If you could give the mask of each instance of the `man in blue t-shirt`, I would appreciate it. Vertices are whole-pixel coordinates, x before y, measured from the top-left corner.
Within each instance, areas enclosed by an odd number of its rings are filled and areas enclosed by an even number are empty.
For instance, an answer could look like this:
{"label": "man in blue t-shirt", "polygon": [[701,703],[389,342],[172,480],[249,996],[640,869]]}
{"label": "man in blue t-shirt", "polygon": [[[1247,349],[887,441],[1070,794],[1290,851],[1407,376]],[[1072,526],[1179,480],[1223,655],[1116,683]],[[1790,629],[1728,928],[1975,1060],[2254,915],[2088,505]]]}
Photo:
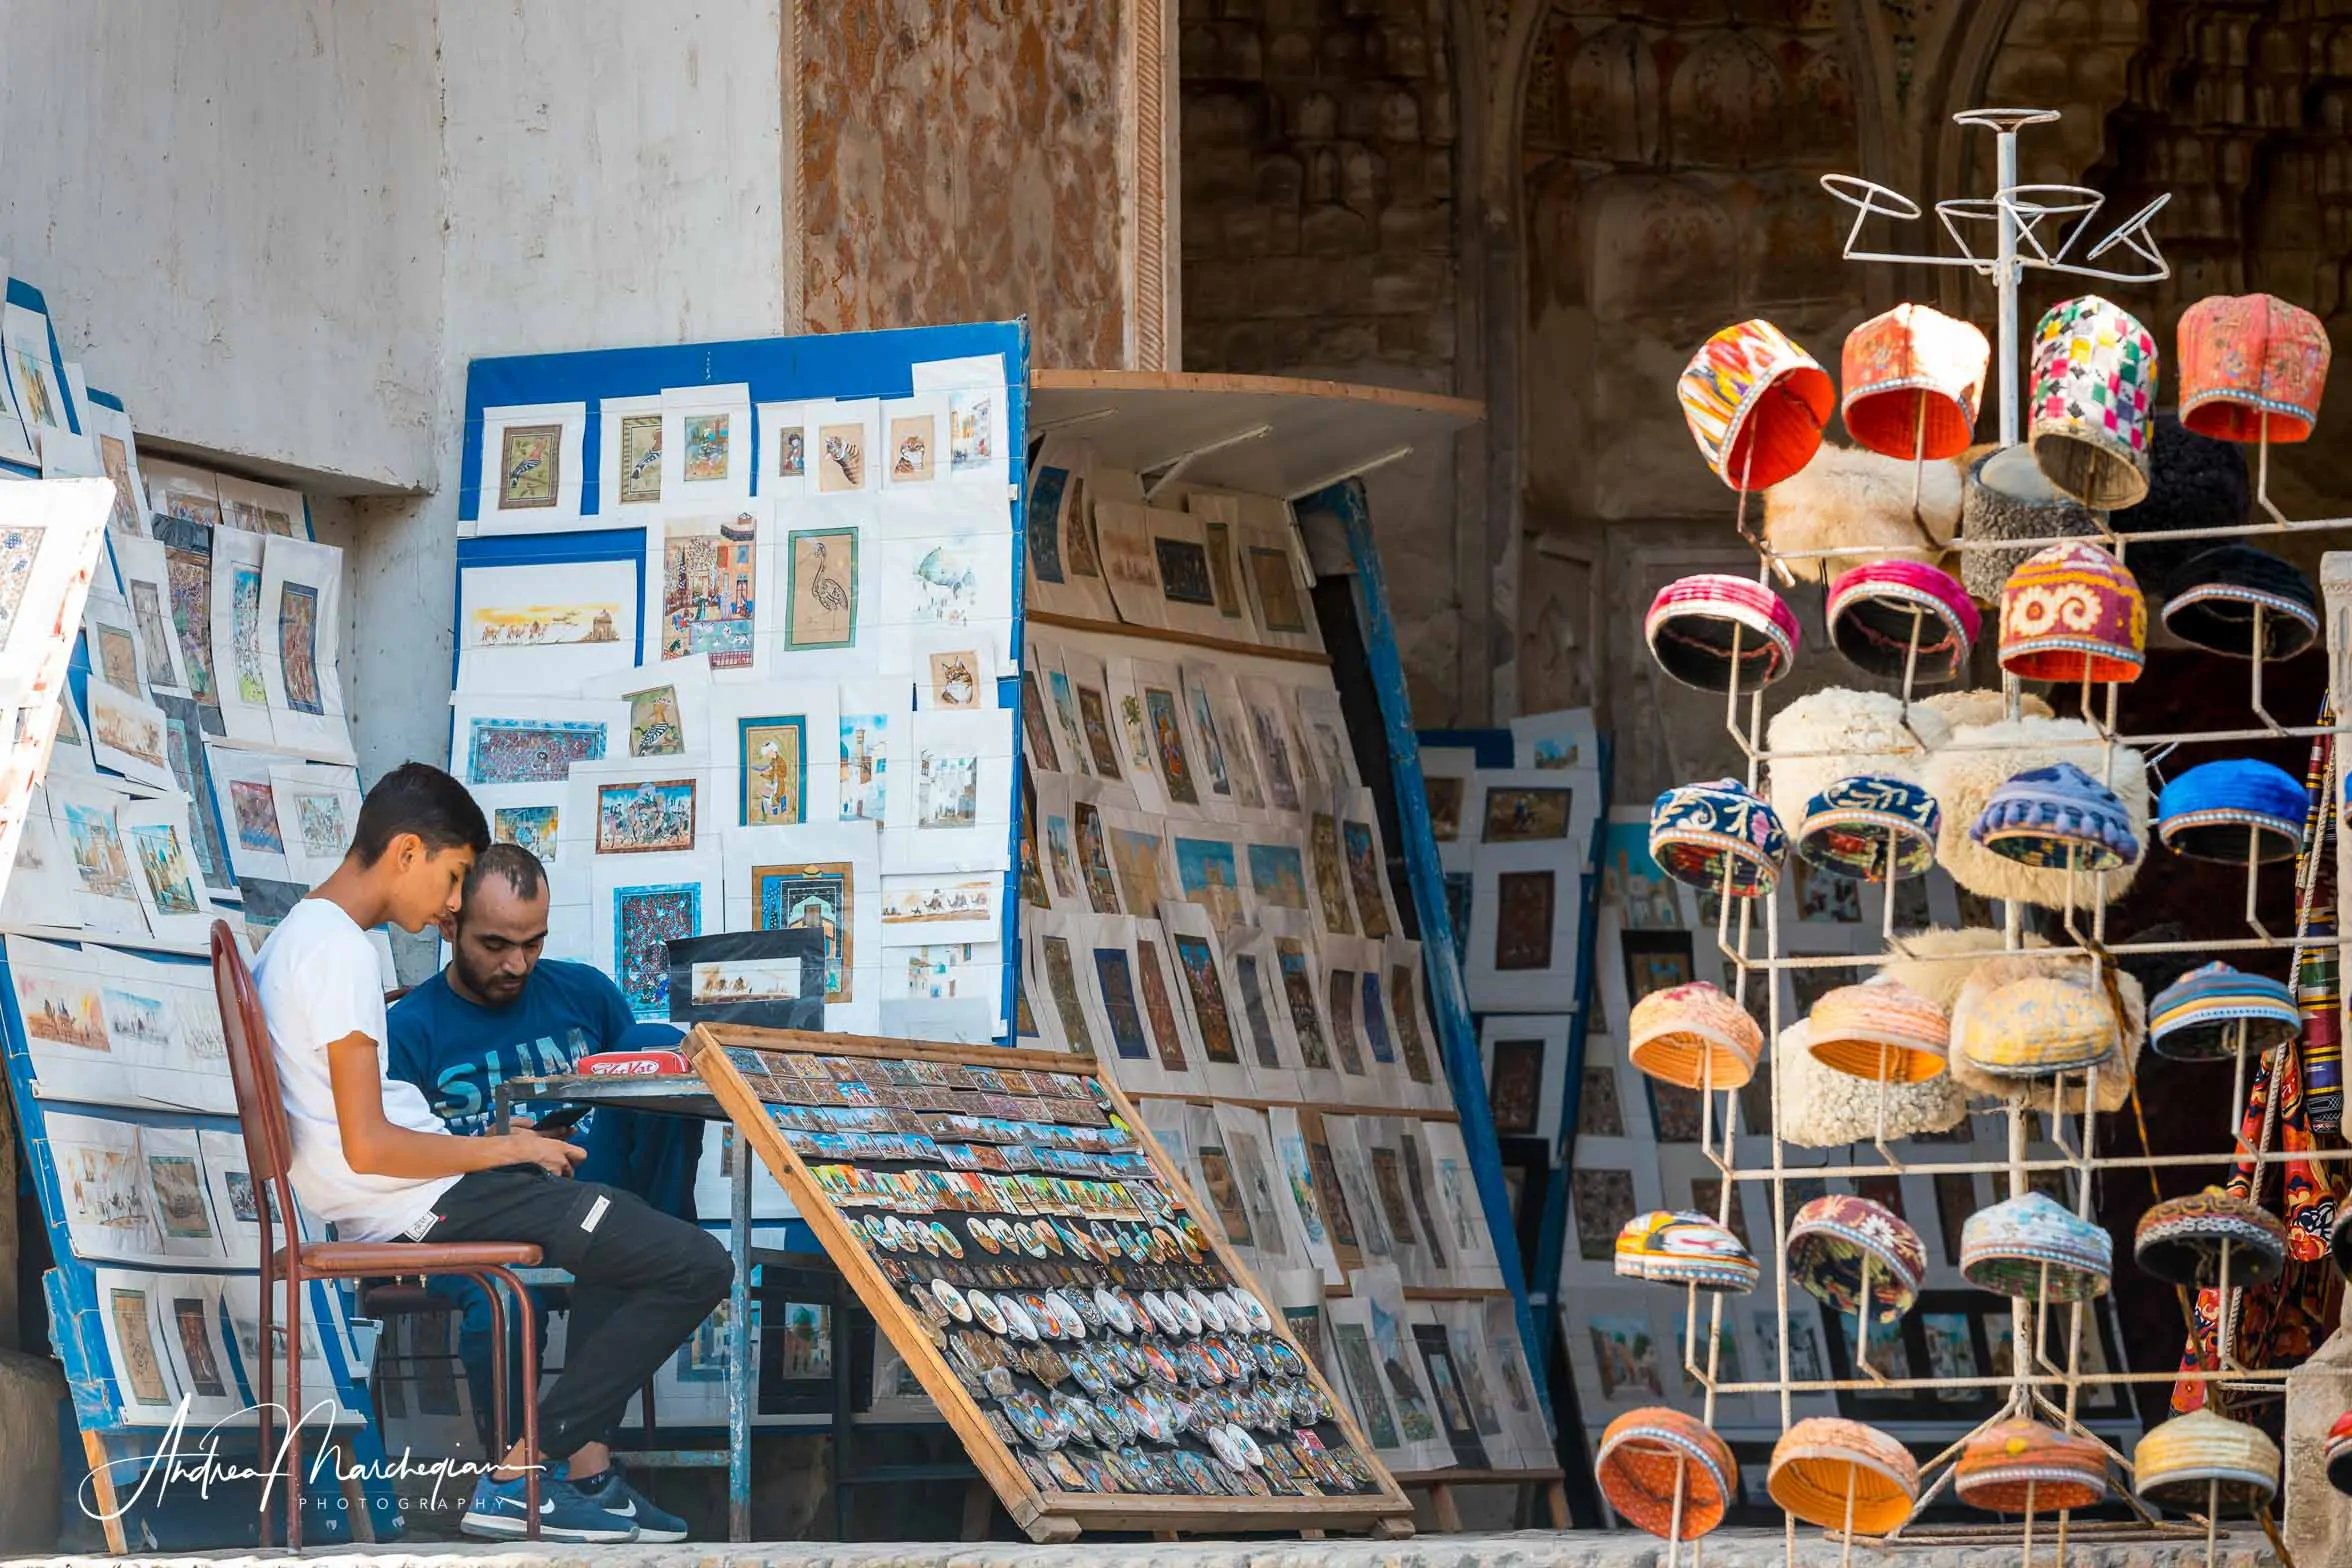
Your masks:
{"label": "man in blue t-shirt", "polygon": [[[496,1116],[495,1090],[508,1079],[568,1073],[577,1059],[596,1052],[673,1046],[678,1030],[638,1022],[614,981],[592,966],[539,957],[548,931],[550,895],[545,870],[535,855],[515,844],[498,843],[479,854],[464,880],[459,912],[442,923],[450,955],[447,967],[392,1005],[388,1015],[388,1077],[414,1084],[453,1133],[469,1135],[486,1131]],[[588,1151],[576,1174],[633,1192],[659,1210],[692,1222],[694,1177],[704,1132],[700,1120],[606,1108],[588,1115],[575,1136]],[[470,1281],[434,1279],[433,1291],[466,1302],[458,1341],[479,1422],[488,1423],[492,1406],[488,1303]],[[511,1347],[509,1409],[519,1409],[519,1347]],[[647,1532],[650,1505],[633,1494],[641,1538],[663,1539]],[[543,1342],[546,1303],[533,1314]]]}

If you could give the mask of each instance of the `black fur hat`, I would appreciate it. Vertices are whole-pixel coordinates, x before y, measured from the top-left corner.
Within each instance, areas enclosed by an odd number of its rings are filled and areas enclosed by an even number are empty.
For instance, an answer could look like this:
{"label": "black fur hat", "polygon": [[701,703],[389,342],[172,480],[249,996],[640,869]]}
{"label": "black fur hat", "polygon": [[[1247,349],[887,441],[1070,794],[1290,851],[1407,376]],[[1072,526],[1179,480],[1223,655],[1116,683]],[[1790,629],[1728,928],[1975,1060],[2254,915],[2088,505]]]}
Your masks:
{"label": "black fur hat", "polygon": [[[2110,514],[2116,532],[2133,535],[2155,535],[2177,530],[2241,525],[2248,519],[2251,491],[2242,445],[2201,436],[2183,429],[2174,410],[2158,412],[2151,431],[2151,481],[2148,495],[2139,505]],[[2135,538],[2121,556],[2142,582],[2164,582],[2191,558],[2219,541],[2142,542]]]}

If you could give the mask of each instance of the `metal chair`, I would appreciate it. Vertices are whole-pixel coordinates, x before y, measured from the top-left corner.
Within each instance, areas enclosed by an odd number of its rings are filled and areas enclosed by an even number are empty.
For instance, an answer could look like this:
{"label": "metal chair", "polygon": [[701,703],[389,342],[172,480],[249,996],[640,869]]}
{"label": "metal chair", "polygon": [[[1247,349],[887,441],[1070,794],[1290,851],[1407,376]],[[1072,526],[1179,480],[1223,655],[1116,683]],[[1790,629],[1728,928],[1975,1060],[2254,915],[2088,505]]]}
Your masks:
{"label": "metal chair", "polygon": [[[285,1363],[288,1431],[283,1472],[288,1550],[301,1549],[301,1340],[303,1287],[309,1279],[337,1280],[445,1275],[471,1277],[491,1302],[497,1439],[502,1454],[507,1441],[504,1304],[497,1286],[503,1284],[526,1314],[528,1298],[512,1269],[539,1265],[542,1251],[536,1245],[495,1243],[301,1242],[289,1217],[288,1245],[278,1249],[273,1238],[273,1212],[290,1217],[296,1212],[289,1180],[291,1141],[265,1019],[249,968],[227,922],[215,921],[211,931],[211,965],[250,1172],[262,1192],[258,1210],[259,1327],[256,1377],[260,1451],[266,1464],[272,1445],[276,1354],[272,1348],[274,1296],[278,1280],[285,1281],[287,1312]],[[521,1347],[527,1519],[526,1539],[538,1540],[540,1504],[536,1346],[526,1333]],[[270,1525],[265,1493],[257,1544],[269,1546]]]}

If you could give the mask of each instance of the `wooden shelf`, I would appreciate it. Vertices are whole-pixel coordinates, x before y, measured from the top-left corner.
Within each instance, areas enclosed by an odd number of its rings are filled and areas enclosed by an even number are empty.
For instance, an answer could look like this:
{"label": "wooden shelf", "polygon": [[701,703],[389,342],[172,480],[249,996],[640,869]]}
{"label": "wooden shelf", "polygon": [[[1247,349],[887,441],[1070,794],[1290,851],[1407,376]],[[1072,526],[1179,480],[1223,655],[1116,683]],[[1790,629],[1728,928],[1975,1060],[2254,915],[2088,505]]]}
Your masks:
{"label": "wooden shelf", "polygon": [[1024,614],[1026,624],[1096,634],[1154,640],[1253,657],[1326,666],[1331,664],[1329,656],[1320,652],[1269,647],[1243,641],[1161,628],[1102,621],[1030,609]]}
{"label": "wooden shelf", "polygon": [[1288,1108],[1342,1116],[1373,1116],[1459,1123],[1459,1113],[1451,1109],[1438,1110],[1297,1100],[1280,1100],[1235,1096],[1218,1096],[1197,1092],[1157,1091],[1124,1091],[1135,1101],[1177,1101],[1207,1107],[1223,1104],[1256,1109]]}

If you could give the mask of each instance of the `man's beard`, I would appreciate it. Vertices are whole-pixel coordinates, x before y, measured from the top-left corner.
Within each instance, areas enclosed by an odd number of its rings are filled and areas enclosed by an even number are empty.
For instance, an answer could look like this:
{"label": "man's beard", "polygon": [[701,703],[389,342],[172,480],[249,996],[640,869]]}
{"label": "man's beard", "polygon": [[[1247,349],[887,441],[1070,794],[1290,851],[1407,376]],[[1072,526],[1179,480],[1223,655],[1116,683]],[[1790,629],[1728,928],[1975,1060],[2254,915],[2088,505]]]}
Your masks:
{"label": "man's beard", "polygon": [[478,997],[492,1001],[510,1000],[518,995],[527,976],[508,981],[494,970],[483,972],[477,971],[461,952],[453,952],[452,963],[466,990]]}

